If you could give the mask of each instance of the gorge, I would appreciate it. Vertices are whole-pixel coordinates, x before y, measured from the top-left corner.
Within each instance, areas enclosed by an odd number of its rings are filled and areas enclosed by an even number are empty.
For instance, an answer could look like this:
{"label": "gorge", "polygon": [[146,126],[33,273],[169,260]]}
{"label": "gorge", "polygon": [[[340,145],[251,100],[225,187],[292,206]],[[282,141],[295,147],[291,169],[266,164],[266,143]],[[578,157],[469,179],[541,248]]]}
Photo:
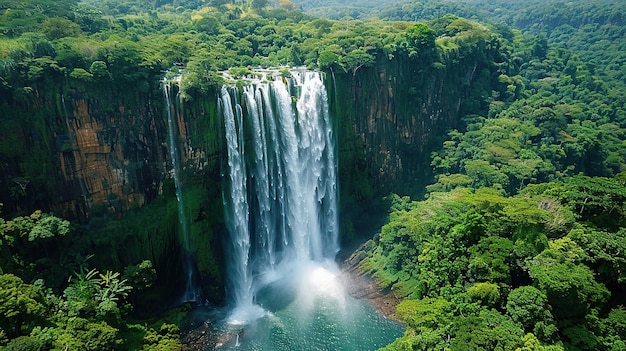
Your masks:
{"label": "gorge", "polygon": [[[352,325],[356,320],[372,322],[355,329],[333,328],[337,349],[349,350],[383,346],[402,334],[402,327],[378,315],[372,307],[349,296],[342,285],[334,259],[341,246],[371,235],[383,216],[375,207],[359,205],[378,198],[388,190],[414,191],[420,187],[405,181],[427,168],[427,151],[448,128],[456,123],[464,96],[471,95],[473,80],[472,71],[489,70],[488,62],[476,57],[447,69],[428,73],[415,71],[409,80],[404,72],[420,67],[400,57],[391,61],[381,58],[373,66],[361,68],[355,75],[294,70],[261,76],[229,88],[216,87],[204,92],[183,89],[185,79],[169,73],[165,80],[156,75],[146,81],[148,89],[128,89],[128,82],[115,81],[97,86],[71,80],[61,94],[42,95],[33,119],[21,119],[23,128],[38,132],[28,122],[43,123],[54,138],[27,142],[41,145],[36,152],[49,152],[45,163],[60,170],[45,186],[39,205],[83,222],[93,236],[89,240],[93,252],[108,252],[94,255],[93,263],[117,269],[147,259],[155,263],[157,282],[138,303],[137,312],[145,313],[184,302],[225,304],[234,309],[224,318],[248,335],[241,342],[252,342],[249,347],[270,349],[295,342],[289,338],[275,340],[263,331],[294,327],[277,335],[301,334],[310,329],[310,344],[328,342],[322,336],[331,333],[327,326]],[[16,116],[33,111],[17,102],[10,107]],[[13,159],[18,166],[35,155],[27,151]],[[450,85],[460,74],[468,86]],[[296,316],[310,316],[297,323],[289,322]],[[343,307],[331,313],[328,308],[338,303]]]}
{"label": "gorge", "polygon": [[[17,135],[24,135],[23,141],[40,146],[6,159],[4,183],[10,183],[19,171],[17,167],[46,158],[43,163],[51,176],[31,181],[29,192],[37,192],[41,208],[79,219],[104,235],[120,236],[109,255],[96,259],[107,266],[120,267],[145,258],[153,261],[164,282],[180,279],[182,247],[187,245],[180,237],[175,184],[171,183],[173,153],[168,146],[168,117],[179,136],[180,173],[185,192],[180,196],[189,225],[189,244],[206,297],[213,301],[221,301],[224,297],[219,288],[225,281],[220,262],[226,260],[221,251],[223,233],[227,229],[221,214],[228,211],[221,203],[222,166],[227,158],[227,139],[217,101],[220,91],[211,89],[204,93],[191,90],[179,97],[177,84],[170,87],[169,98],[164,99],[160,77],[148,76],[142,89],[130,89],[135,83],[116,81],[98,85],[72,81],[61,87],[63,95],[47,90],[35,100],[25,105],[17,100],[3,110],[17,117],[30,113],[33,117],[20,119]],[[346,243],[358,236],[371,218],[370,206],[359,208],[359,204],[390,191],[416,192],[419,186],[405,181],[428,168],[428,150],[448,128],[455,125],[465,96],[470,96],[475,83],[488,84],[483,75],[491,69],[483,51],[478,47],[462,55],[468,59],[448,64],[445,69],[426,71],[419,68],[422,63],[399,57],[390,61],[381,56],[373,66],[361,68],[356,74],[337,74],[334,81],[328,72],[324,84],[328,92],[329,124],[334,125],[337,151],[334,162],[338,164],[337,178],[341,186],[336,199],[339,209],[332,227],[318,230],[344,233],[326,243],[320,242],[312,258],[326,257],[337,248],[333,241]],[[126,214],[138,213],[131,218],[139,225],[127,233],[107,234],[110,229],[100,224],[103,217],[119,217],[130,219]],[[154,201],[160,194],[173,196],[173,202]],[[11,211],[14,203],[4,194],[5,211]],[[250,217],[255,220],[268,214],[260,212]],[[240,99],[250,99],[252,91],[247,91]],[[100,243],[94,239],[91,244],[97,252]],[[26,198],[20,206],[28,207],[29,202]],[[454,84],[458,79],[465,81],[465,85]],[[277,260],[267,255],[266,261]]]}

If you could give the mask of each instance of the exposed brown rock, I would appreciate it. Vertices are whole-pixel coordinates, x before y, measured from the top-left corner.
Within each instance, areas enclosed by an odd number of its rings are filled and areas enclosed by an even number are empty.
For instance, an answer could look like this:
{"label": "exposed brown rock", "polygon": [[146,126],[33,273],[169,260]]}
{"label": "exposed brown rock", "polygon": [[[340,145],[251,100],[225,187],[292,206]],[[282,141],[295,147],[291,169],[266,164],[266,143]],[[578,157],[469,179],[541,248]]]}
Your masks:
{"label": "exposed brown rock", "polygon": [[384,290],[380,288],[369,274],[362,273],[359,269],[359,266],[366,255],[361,246],[351,257],[343,262],[342,277],[343,283],[351,297],[359,299],[365,299],[387,318],[396,319],[396,307],[400,300],[396,298],[392,291]]}

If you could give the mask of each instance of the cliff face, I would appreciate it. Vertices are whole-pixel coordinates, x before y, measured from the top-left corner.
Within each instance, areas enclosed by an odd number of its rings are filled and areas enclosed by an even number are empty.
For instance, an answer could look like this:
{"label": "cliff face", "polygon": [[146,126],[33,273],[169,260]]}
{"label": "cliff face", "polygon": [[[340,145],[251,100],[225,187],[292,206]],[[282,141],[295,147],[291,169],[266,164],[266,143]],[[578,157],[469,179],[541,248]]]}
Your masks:
{"label": "cliff face", "polygon": [[[373,196],[386,195],[393,192],[403,195],[420,195],[424,186],[432,181],[430,162],[430,153],[440,146],[448,130],[459,127],[461,113],[469,109],[476,113],[480,112],[486,100],[476,98],[485,88],[490,91],[491,69],[486,61],[477,56],[462,61],[452,59],[444,65],[429,66],[404,58],[389,60],[380,57],[373,67],[362,68],[354,75],[349,74],[336,76],[334,84],[328,84],[334,91],[334,114],[338,120],[341,184],[349,187],[345,194],[358,200]],[[467,109],[467,103],[475,104]]]}
{"label": "cliff face", "polygon": [[[166,103],[159,76],[129,84],[79,82],[71,80],[48,82],[25,90],[27,96],[4,96],[0,101],[0,196],[4,216],[30,213],[39,208],[84,224],[87,228],[81,255],[96,254],[90,263],[97,267],[119,270],[145,259],[153,260],[165,288],[181,276],[181,237],[178,221],[168,138]],[[172,99],[176,141],[181,159],[186,214],[190,223],[190,242],[198,269],[212,299],[220,299],[220,245],[216,235],[221,225],[220,156],[221,119],[217,117],[216,94],[210,94],[182,104],[174,89]]]}
{"label": "cliff face", "polygon": [[[59,215],[84,222],[99,216],[120,217],[130,210],[144,206],[163,193],[163,182],[172,177],[172,164],[169,151],[165,96],[157,78],[151,81],[137,82],[151,87],[147,89],[140,89],[136,86],[102,85],[67,81],[52,87],[40,87],[42,91],[47,88],[47,94],[34,91],[25,100],[1,101],[0,158],[2,165],[0,199],[6,213],[22,212],[27,213],[37,209],[55,212]],[[172,99],[178,147],[183,165],[190,173],[206,171],[218,174],[220,145],[220,120],[216,116],[216,103],[214,94],[197,101],[181,104],[175,87]]]}
{"label": "cliff face", "polygon": [[[130,210],[150,203],[163,192],[163,183],[172,177],[172,163],[169,152],[165,95],[157,72],[143,81],[120,84],[62,80],[25,90],[23,96],[1,101],[0,157],[2,170],[0,196],[5,213],[28,212],[38,209],[53,211],[60,215],[85,221],[104,215],[118,217]],[[430,181],[430,151],[439,146],[447,130],[458,126],[460,113],[480,113],[489,93],[494,70],[487,49],[476,46],[443,55],[442,62],[428,63],[401,56],[389,60],[382,52],[373,66],[360,68],[356,73],[326,74],[331,108],[337,127],[342,190],[357,202],[393,192],[418,196],[425,183]],[[221,119],[217,114],[217,92],[191,92],[185,102],[178,98],[175,86],[171,94],[181,160],[187,183],[203,184],[207,178],[216,183],[220,182],[220,158],[224,144]]]}
{"label": "cliff face", "polygon": [[[92,86],[67,82],[62,85],[51,87],[41,87],[24,101],[14,101],[3,105],[3,125],[10,124],[13,128],[0,131],[2,140],[14,140],[13,145],[3,145],[1,157],[4,162],[2,184],[13,190],[16,180],[23,179],[28,182],[22,192],[3,192],[0,201],[8,205],[7,212],[16,211],[28,212],[37,209],[53,211],[60,215],[85,221],[93,215],[118,214],[143,205],[154,199],[161,190],[162,183],[166,175],[167,148],[163,141],[165,126],[161,112],[162,98],[154,95],[157,89],[141,92],[130,90],[122,91],[113,86]],[[15,133],[24,137],[16,140],[12,137]]]}
{"label": "cliff face", "polygon": [[[65,120],[67,127],[67,138],[71,149],[65,148],[58,153],[61,182],[75,195],[80,195],[52,205],[52,209],[64,212],[80,209],[79,216],[89,217],[92,211],[104,211],[110,214],[120,214],[133,208],[140,207],[154,199],[161,189],[167,168],[167,146],[163,144],[162,136],[165,128],[161,115],[154,110],[149,102],[151,98],[143,95],[145,102],[136,104],[134,109],[127,107],[126,101],[101,101],[83,98],[77,95],[64,98],[64,108],[70,110]],[[141,102],[142,96],[137,96]]]}

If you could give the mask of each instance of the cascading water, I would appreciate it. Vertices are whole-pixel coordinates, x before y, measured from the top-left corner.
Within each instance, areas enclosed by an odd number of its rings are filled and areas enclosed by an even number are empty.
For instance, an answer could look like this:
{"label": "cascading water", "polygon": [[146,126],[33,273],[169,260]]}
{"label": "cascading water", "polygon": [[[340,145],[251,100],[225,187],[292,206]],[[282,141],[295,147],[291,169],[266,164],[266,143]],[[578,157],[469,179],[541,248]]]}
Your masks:
{"label": "cascading water", "polygon": [[179,147],[179,134],[178,129],[173,117],[173,107],[171,95],[171,86],[169,81],[163,80],[163,87],[166,104],[169,152],[172,163],[172,175],[174,180],[177,204],[179,228],[181,232],[181,241],[183,262],[182,263],[185,274],[185,289],[181,298],[181,303],[190,302],[197,302],[201,300],[201,295],[200,290],[194,282],[195,267],[193,258],[190,250],[189,235],[190,231],[183,200],[183,184],[181,178],[181,159]]}
{"label": "cascading water", "polygon": [[219,105],[224,121],[227,149],[227,163],[225,163],[223,197],[226,221],[230,236],[226,241],[227,293],[232,308],[224,328],[224,341],[216,349],[257,350],[374,350],[385,345],[402,334],[402,327],[378,314],[367,304],[350,297],[344,290],[334,258],[338,251],[338,207],[335,143],[326,90],[319,73],[308,71],[292,71],[290,78],[269,72],[264,79],[253,80],[241,88],[221,88]]}
{"label": "cascading water", "polygon": [[221,93],[221,108],[223,113],[227,143],[228,159],[228,167],[230,179],[230,185],[229,198],[224,191],[225,210],[226,220],[231,236],[228,242],[231,246],[225,251],[229,255],[227,289],[236,306],[241,309],[246,309],[253,306],[252,297],[252,285],[248,261],[250,256],[249,210],[247,198],[246,166],[244,157],[243,118],[241,107],[237,104],[233,107],[227,89],[223,87]]}
{"label": "cascading water", "polygon": [[244,87],[242,92],[224,87],[221,91],[221,107],[224,118],[228,155],[228,172],[230,187],[223,193],[230,234],[228,292],[238,309],[254,306],[254,290],[276,271],[277,266],[287,263],[332,260],[337,252],[337,183],[334,155],[334,140],[325,89],[318,72],[293,72],[290,78],[280,78],[266,83],[256,82]]}

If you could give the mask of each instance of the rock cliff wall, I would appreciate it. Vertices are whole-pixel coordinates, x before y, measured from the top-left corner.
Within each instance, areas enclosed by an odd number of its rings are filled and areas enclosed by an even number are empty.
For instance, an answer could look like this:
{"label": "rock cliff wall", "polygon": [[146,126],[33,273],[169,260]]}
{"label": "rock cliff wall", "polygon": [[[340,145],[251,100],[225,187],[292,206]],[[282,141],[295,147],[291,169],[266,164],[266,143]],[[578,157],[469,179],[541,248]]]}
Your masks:
{"label": "rock cliff wall", "polygon": [[392,192],[402,195],[420,196],[425,185],[433,181],[430,165],[430,153],[441,145],[449,130],[461,126],[460,116],[466,112],[479,113],[486,109],[486,98],[475,96],[490,91],[492,70],[489,63],[478,56],[470,57],[463,61],[451,60],[444,65],[428,65],[405,58],[390,60],[379,58],[374,66],[360,69],[356,74],[335,75],[335,82],[328,83],[333,99],[334,114],[338,120],[340,167],[343,186],[352,187],[348,192],[358,200],[374,196],[384,196]]}
{"label": "rock cliff wall", "polygon": [[[182,276],[180,239],[171,161],[169,151],[165,95],[159,77],[156,73],[152,78],[128,84],[81,82],[70,80],[35,87],[20,99],[6,96],[0,100],[0,203],[4,204],[3,215],[28,214],[37,209],[48,211],[82,224],[85,229],[83,255],[96,254],[90,263],[103,269],[122,270],[125,266],[149,259],[155,263],[164,293]],[[220,259],[220,246],[217,236],[222,221],[221,210],[220,174],[221,120],[217,115],[215,93],[182,103],[175,89],[172,100],[185,186],[185,209],[190,225],[191,244],[197,267],[212,299],[219,299],[221,282]]]}
{"label": "rock cliff wall", "polygon": [[[6,206],[6,212],[31,211],[35,209],[42,209],[85,222],[95,214],[122,214],[130,209],[140,207],[153,200],[161,192],[162,182],[166,178],[167,148],[162,138],[166,127],[162,115],[162,98],[158,93],[158,82],[152,82],[154,88],[141,92],[135,87],[130,86],[123,90],[115,85],[78,84],[70,81],[54,86],[42,86],[23,101],[5,102],[2,107],[3,128],[0,134],[3,140],[12,144],[2,146],[3,175],[1,181],[5,188],[0,194],[0,199]],[[20,193],[14,190],[19,178],[27,183]],[[16,139],[14,135],[23,136]]]}
{"label": "rock cliff wall", "polygon": [[[2,112],[7,118],[0,133],[4,144],[0,156],[3,162],[1,201],[5,204],[5,212],[30,211],[36,209],[51,210],[61,215],[87,221],[94,216],[116,216],[149,203],[163,192],[163,183],[171,177],[164,95],[156,76],[152,81],[142,82],[150,87],[141,90],[134,86],[93,86],[68,82],[54,89],[55,93],[44,95],[34,94],[27,104],[4,104]],[[484,90],[492,74],[488,61],[477,56],[465,55],[464,59],[455,58],[436,66],[413,61],[402,57],[390,60],[381,55],[374,66],[360,68],[356,73],[326,74],[332,110],[337,126],[342,184],[357,201],[391,193],[417,195],[430,178],[429,153],[439,145],[447,130],[459,126],[459,114],[481,107],[464,108],[468,101],[476,105],[475,90]],[[215,182],[219,182],[223,137],[221,122],[217,112],[215,91],[193,94],[185,102],[172,93],[184,170],[187,175],[198,181],[198,176],[210,175]]]}

